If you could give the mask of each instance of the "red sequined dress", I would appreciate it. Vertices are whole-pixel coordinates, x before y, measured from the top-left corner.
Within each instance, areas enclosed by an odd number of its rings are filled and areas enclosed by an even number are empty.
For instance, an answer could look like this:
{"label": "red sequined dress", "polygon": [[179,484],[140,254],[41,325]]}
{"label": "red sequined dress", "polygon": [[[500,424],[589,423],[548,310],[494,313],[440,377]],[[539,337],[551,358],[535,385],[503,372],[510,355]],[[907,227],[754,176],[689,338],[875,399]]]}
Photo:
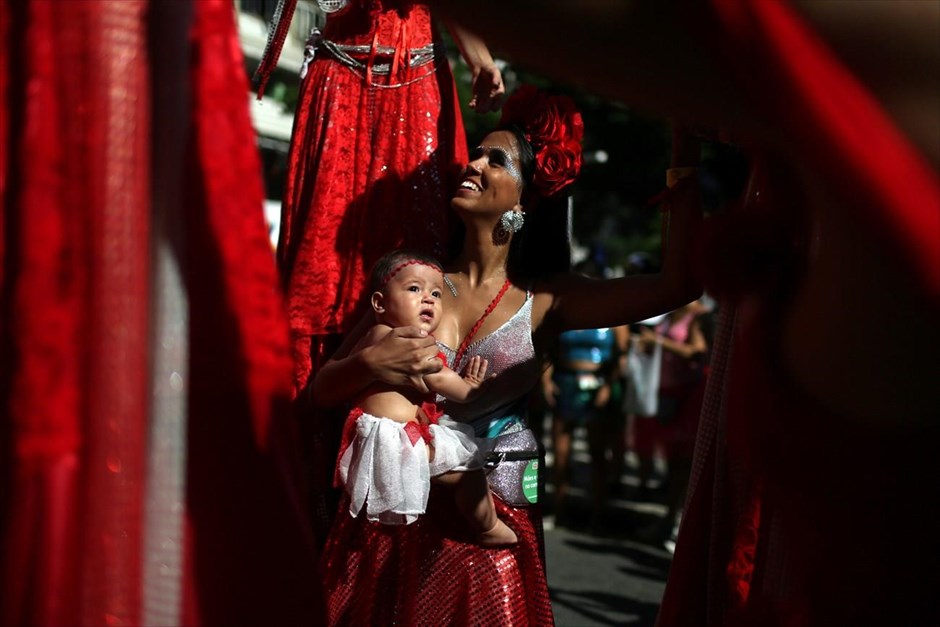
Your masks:
{"label": "red sequined dress", "polygon": [[446,247],[449,199],[456,184],[456,174],[467,159],[466,141],[452,74],[426,4],[404,0],[351,0],[345,8],[329,16],[301,86],[290,152],[277,261],[286,289],[296,359],[295,386],[302,387],[312,373],[310,336],[344,333],[355,323],[355,311],[368,271],[379,257],[396,247],[409,247],[442,257]]}
{"label": "red sequined dress", "polygon": [[[336,517],[321,559],[330,624],[475,625],[551,625],[553,620],[541,550],[541,513],[537,506],[513,508],[494,497],[497,515],[517,533],[519,543],[507,549],[487,549],[474,544],[447,488],[433,485],[426,513],[411,525],[392,527],[349,516],[346,500]],[[518,423],[518,411],[526,402],[526,394],[538,381],[540,369],[531,338],[531,295],[518,312],[499,329],[473,343],[462,362],[477,354],[488,359],[494,387],[472,403],[459,405],[460,417],[476,416],[471,423],[482,436],[492,427]],[[454,362],[454,350],[441,346],[449,364]],[[458,407],[445,405],[445,411],[456,417]]]}

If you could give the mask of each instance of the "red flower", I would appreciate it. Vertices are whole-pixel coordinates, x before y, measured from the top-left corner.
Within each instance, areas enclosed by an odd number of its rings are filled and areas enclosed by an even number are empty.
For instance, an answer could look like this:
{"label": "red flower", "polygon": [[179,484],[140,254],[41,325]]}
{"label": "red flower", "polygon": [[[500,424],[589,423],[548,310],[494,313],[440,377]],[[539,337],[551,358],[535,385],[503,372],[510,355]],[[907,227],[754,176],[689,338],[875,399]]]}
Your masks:
{"label": "red flower", "polygon": [[581,159],[581,142],[584,132],[583,121],[573,101],[565,95],[550,96],[530,85],[523,85],[504,104],[501,125],[513,124],[521,128],[535,153],[536,170],[532,181],[543,196],[550,196],[556,194],[573,181],[580,171]]}
{"label": "red flower", "polygon": [[572,150],[569,146],[558,143],[549,143],[536,154],[536,170],[533,178],[533,182],[545,196],[552,196],[574,181],[580,171],[581,161],[581,155],[580,146],[575,143],[576,150]]}

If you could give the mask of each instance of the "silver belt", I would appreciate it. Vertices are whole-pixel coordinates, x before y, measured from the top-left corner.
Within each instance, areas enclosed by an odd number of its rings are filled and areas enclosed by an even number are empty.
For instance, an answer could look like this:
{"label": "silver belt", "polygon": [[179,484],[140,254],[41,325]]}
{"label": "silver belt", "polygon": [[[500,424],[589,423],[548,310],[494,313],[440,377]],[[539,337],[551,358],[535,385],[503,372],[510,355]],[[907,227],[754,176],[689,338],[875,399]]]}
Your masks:
{"label": "silver belt", "polygon": [[[334,59],[354,70],[363,71],[367,70],[367,63],[356,59],[353,55],[365,56],[372,54],[372,46],[363,44],[357,45],[338,44],[322,38],[322,33],[317,29],[313,29],[306,43],[304,51],[304,60],[299,77],[304,78],[310,63],[315,57],[317,50],[322,48]],[[424,66],[433,61],[440,47],[434,43],[417,48],[413,48],[408,51],[408,67],[413,68]],[[390,75],[392,63],[374,63],[371,68],[371,74],[376,75]],[[394,55],[396,51],[394,47],[382,46],[377,46],[375,50],[376,55],[385,57]]]}

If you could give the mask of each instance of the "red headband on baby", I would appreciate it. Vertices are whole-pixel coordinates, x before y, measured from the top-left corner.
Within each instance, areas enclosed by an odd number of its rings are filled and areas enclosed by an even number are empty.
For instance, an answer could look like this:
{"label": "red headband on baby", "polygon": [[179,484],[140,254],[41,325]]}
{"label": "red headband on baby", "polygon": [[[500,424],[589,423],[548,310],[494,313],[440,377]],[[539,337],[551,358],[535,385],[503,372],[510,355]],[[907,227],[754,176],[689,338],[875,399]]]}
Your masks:
{"label": "red headband on baby", "polygon": [[428,262],[415,259],[409,259],[402,262],[392,268],[383,278],[381,282],[381,287],[385,287],[390,280],[399,272],[404,268],[411,265],[423,265],[434,269],[443,274],[443,271],[441,267],[435,264]]}
{"label": "red headband on baby", "polygon": [[531,85],[523,85],[507,100],[503,107],[500,126],[514,125],[522,129],[535,154],[535,170],[532,182],[542,196],[552,196],[574,181],[580,170],[582,159],[581,141],[584,134],[582,118],[571,98],[563,95],[550,95],[537,89]]}

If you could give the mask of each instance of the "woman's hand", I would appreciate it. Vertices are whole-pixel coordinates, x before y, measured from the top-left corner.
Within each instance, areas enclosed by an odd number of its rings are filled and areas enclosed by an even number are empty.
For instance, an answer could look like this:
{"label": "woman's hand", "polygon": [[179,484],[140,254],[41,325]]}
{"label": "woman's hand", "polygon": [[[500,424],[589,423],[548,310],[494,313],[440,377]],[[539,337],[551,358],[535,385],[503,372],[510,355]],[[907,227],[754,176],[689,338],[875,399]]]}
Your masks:
{"label": "woman's hand", "polygon": [[360,354],[366,368],[374,380],[393,385],[400,385],[413,387],[424,394],[430,392],[423,380],[424,375],[435,373],[442,369],[443,363],[437,357],[439,350],[433,337],[417,327],[410,326],[393,329],[377,342],[363,349]]}
{"label": "woman's hand", "polygon": [[478,37],[472,33],[454,24],[444,21],[447,26],[463,57],[472,73],[472,97],[467,105],[480,114],[498,110],[501,106],[505,90],[500,71],[493,59],[485,43]]}
{"label": "woman's hand", "polygon": [[434,338],[415,326],[392,329],[379,338],[360,349],[360,344],[370,342],[364,335],[364,325],[372,320],[366,317],[347,339],[351,343],[357,335],[360,341],[351,349],[345,345],[318,372],[311,385],[311,400],[319,406],[330,407],[349,402],[370,385],[376,382],[413,387],[423,393],[429,391],[423,379],[424,375],[439,371],[443,366],[441,360],[436,358],[438,351]]}
{"label": "woman's hand", "polygon": [[472,88],[472,96],[468,106],[478,113],[486,113],[498,110],[502,104],[503,97],[505,93],[505,86],[502,81],[501,73],[495,62],[489,59],[489,62],[473,69]]}

